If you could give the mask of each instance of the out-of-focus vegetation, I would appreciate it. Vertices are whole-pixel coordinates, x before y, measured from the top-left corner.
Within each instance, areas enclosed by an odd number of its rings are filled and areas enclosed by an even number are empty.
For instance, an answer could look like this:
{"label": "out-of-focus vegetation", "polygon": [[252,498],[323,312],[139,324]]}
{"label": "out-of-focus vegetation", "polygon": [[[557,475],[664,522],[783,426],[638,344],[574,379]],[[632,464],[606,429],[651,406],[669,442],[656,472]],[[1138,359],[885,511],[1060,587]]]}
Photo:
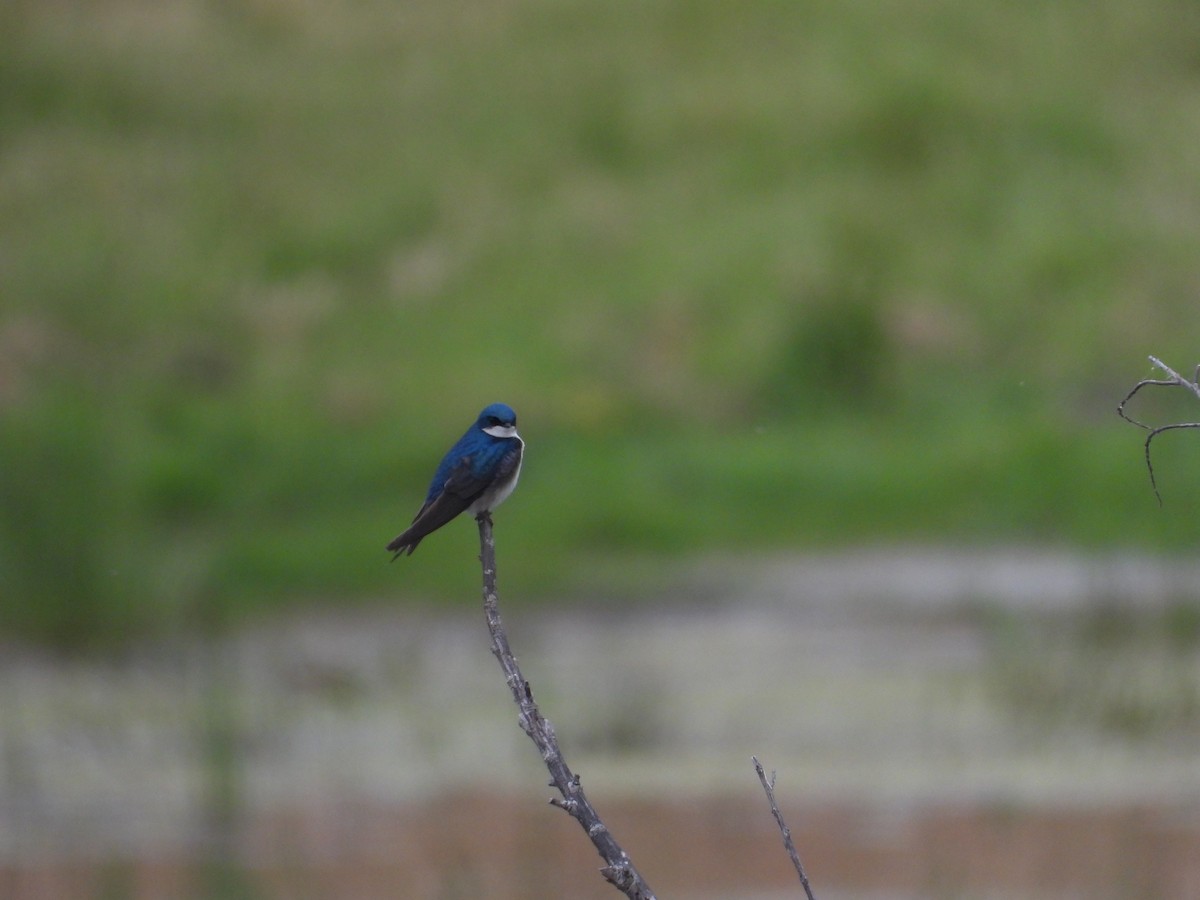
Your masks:
{"label": "out-of-focus vegetation", "polygon": [[1140,435],[1113,413],[1153,352],[1182,370],[1200,359],[1200,7],[1194,0],[898,3],[544,2],[481,3],[272,0],[11,0],[0,7],[0,588],[5,629],[79,646],[195,615],[219,618],[283,601],[475,596],[474,528],[458,522],[391,567],[382,548],[416,510],[436,459],[486,402],[501,398],[517,407],[530,448],[520,490],[497,517],[504,585],[513,597],[543,595],[654,554],[759,551],[864,540],[988,541],[1193,547],[1200,472],[1188,431],[1158,441],[1161,510],[1141,468]]}

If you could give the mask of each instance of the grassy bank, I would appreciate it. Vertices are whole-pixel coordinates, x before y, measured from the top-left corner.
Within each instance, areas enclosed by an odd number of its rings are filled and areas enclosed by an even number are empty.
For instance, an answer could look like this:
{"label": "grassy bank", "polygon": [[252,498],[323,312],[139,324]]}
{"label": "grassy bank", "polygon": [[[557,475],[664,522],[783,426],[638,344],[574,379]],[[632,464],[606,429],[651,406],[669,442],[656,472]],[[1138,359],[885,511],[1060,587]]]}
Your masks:
{"label": "grassy bank", "polygon": [[[8,625],[66,642],[301,598],[450,597],[475,588],[467,524],[389,568],[381,548],[415,510],[436,457],[488,400],[516,405],[531,451],[522,486],[499,525],[508,585],[533,595],[572,585],[595,557],[908,539],[1190,546],[1200,479],[1186,433],[1162,440],[1165,507],[1157,509],[1141,468],[1140,435],[1111,412],[1153,352],[1183,369],[1193,363],[1200,221],[1200,13],[1192,2],[873,5],[529,2],[485,5],[98,0],[84,4],[11,2],[0,13],[0,583]],[[1183,401],[1167,415],[1199,418]]]}

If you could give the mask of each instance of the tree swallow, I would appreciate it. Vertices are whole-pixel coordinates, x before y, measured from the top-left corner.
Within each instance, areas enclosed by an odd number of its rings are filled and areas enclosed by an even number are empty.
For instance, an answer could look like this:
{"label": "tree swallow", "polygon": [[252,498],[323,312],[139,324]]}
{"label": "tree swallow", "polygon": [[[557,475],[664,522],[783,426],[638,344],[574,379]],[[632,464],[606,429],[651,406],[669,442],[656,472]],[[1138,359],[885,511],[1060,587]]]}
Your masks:
{"label": "tree swallow", "polygon": [[466,510],[477,516],[488,513],[508,497],[517,483],[523,456],[524,443],[517,433],[515,412],[504,403],[493,403],[481,411],[477,420],[442,459],[432,480],[425,500],[409,528],[389,543],[386,549],[394,552],[393,560],[406,552],[410,555],[423,538]]}

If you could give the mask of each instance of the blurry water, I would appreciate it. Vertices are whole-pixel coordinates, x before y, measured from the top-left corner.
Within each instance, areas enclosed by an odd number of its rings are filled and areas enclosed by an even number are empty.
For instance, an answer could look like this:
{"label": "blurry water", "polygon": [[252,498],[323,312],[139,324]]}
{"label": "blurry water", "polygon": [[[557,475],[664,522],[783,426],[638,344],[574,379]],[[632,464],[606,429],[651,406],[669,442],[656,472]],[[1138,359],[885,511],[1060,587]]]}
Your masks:
{"label": "blurry water", "polygon": [[[889,551],[814,558],[708,562],[685,569],[669,596],[606,610],[578,603],[503,610],[513,646],[543,711],[557,727],[564,752],[597,805],[731,796],[763,804],[749,756],[776,770],[794,808],[855,808],[898,821],[931,806],[1024,810],[1112,806],[1200,810],[1200,626],[1196,620],[1200,567],[1134,557],[1089,559],[1017,552],[965,554]],[[365,612],[308,614],[260,625],[210,648],[180,643],[141,648],[120,663],[56,662],[27,649],[9,648],[0,664],[0,864],[14,897],[60,896],[30,886],[19,873],[107,860],[236,860],[240,867],[272,865],[280,843],[261,839],[264,827],[313,810],[413,810],[476,791],[545,800],[550,794],[537,753],[519,729],[475,598],[459,614],[431,615],[390,604]],[[348,840],[357,852],[381,831],[328,817],[330,832],[305,841],[333,857]],[[502,896],[498,888],[442,886],[399,896]],[[129,896],[172,896],[176,888],[142,888]]]}

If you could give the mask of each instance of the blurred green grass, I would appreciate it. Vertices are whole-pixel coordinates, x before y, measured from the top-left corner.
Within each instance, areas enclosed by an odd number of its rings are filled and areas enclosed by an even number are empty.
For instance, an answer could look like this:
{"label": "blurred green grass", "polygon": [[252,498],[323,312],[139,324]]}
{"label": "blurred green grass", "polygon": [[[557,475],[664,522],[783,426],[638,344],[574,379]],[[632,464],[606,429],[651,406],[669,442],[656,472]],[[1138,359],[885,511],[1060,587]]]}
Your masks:
{"label": "blurred green grass", "polygon": [[[438,456],[484,403],[503,398],[518,408],[530,452],[520,491],[498,517],[504,582],[516,598],[573,590],[623,557],[765,551],[872,540],[988,541],[1191,548],[1200,477],[1186,433],[1162,438],[1159,468],[1167,503],[1157,508],[1141,464],[1141,435],[1112,413],[1153,353],[1183,369],[1200,360],[1194,322],[1200,261],[1200,7],[1189,0],[913,4],[521,2],[505,4],[176,0],[14,1],[0,8],[0,584],[6,628],[71,646],[105,641],[193,615],[238,616],[281,602],[342,602],[353,597],[458,598],[475,592],[473,528],[458,522],[414,558],[388,566],[381,546],[409,520]],[[1200,419],[1183,397],[1168,415]]]}

